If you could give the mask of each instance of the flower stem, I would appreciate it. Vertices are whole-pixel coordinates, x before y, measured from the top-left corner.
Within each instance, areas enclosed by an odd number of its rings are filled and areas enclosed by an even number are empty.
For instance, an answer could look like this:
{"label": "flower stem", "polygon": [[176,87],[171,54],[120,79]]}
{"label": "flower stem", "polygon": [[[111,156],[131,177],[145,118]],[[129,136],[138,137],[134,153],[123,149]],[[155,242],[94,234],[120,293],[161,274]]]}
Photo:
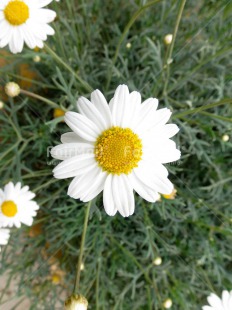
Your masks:
{"label": "flower stem", "polygon": [[84,251],[84,247],[86,234],[88,223],[89,214],[92,203],[92,201],[90,201],[87,206],[85,215],[85,219],[83,229],[82,235],[81,242],[80,250],[78,260],[76,272],[76,277],[74,289],[74,294],[78,294],[80,283],[80,277],[82,260]]}
{"label": "flower stem", "polygon": [[228,98],[229,99],[224,99],[217,102],[213,103],[203,106],[190,110],[182,111],[184,112],[178,113],[173,115],[173,118],[182,118],[187,115],[192,114],[199,113],[205,110],[216,107],[222,105],[226,104],[230,104],[232,103],[232,99]]}
{"label": "flower stem", "polygon": [[34,93],[21,89],[20,88],[20,93],[30,97],[32,97],[39,100],[44,102],[51,106],[53,108],[59,108],[59,105],[58,105],[50,100]]}
{"label": "flower stem", "polygon": [[172,56],[174,46],[178,30],[182,15],[186,1],[187,0],[181,0],[175,26],[173,36],[172,41],[168,50],[166,60],[166,68],[167,72],[165,81],[164,85],[163,94],[165,97],[167,94],[167,90],[170,74],[170,67]]}
{"label": "flower stem", "polygon": [[161,1],[162,0],[155,0],[149,2],[136,11],[132,17],[127,24],[121,36],[117,45],[116,49],[112,62],[112,64],[109,69],[108,74],[106,89],[108,89],[109,86],[111,81],[112,75],[112,70],[117,60],[119,54],[120,48],[127,34],[127,33],[136,20],[143,12],[145,10],[155,4]]}
{"label": "flower stem", "polygon": [[59,57],[52,49],[45,44],[44,46],[47,52],[59,63],[65,68],[72,74],[75,76],[75,77],[80,83],[88,92],[92,92],[93,91],[92,87],[79,76],[74,70]]}

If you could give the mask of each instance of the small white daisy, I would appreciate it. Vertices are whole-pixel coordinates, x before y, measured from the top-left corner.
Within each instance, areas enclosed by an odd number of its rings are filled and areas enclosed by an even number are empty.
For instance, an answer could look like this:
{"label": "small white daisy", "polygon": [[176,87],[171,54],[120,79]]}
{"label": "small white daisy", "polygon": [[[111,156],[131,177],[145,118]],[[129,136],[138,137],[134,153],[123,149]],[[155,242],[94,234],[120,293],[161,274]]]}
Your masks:
{"label": "small white daisy", "polygon": [[1,229],[0,227],[0,252],[1,250],[1,245],[6,245],[8,242],[10,235],[10,230],[8,229]]}
{"label": "small white daisy", "polygon": [[43,41],[47,40],[47,35],[54,35],[54,29],[47,24],[51,22],[55,19],[56,15],[54,11],[47,9],[42,8],[49,4],[53,0],[0,0],[0,47],[2,48],[8,45],[12,53],[21,53],[25,41],[29,48],[33,49],[36,47],[43,48]]}
{"label": "small white daisy", "polygon": [[20,182],[15,185],[11,182],[5,185],[4,190],[0,189],[0,227],[11,227],[15,226],[19,228],[22,223],[26,225],[31,226],[33,222],[33,217],[36,216],[39,207],[36,202],[32,200],[36,195],[30,191],[28,186],[21,187],[21,183]]}
{"label": "small white daisy", "polygon": [[204,306],[203,305],[202,310],[231,310],[232,308],[232,291],[229,292],[229,291],[224,290],[222,293],[222,299],[221,299],[216,295],[213,293],[211,293],[211,294],[207,299],[210,306]]}
{"label": "small white daisy", "polygon": [[91,200],[103,190],[103,200],[106,213],[111,216],[115,215],[118,210],[122,216],[127,217],[133,214],[135,205],[133,189],[141,196],[149,202],[155,202],[160,198],[158,193],[169,194],[173,191],[173,185],[168,179],[168,170],[162,165],[180,159],[180,152],[173,141],[169,139],[179,131],[178,127],[173,124],[165,125],[171,115],[171,111],[166,108],[158,110],[158,99],[150,98],[141,103],[141,94],[135,91],[130,94],[127,85],[120,85],[117,89],[113,98],[108,105],[106,99],[98,89],[91,94],[91,102],[82,96],[78,101],[77,106],[80,113],[70,112],[65,113],[65,120],[67,124],[73,131],[62,135],[61,140],[62,144],[53,148],[51,153],[54,158],[64,160],[54,170],[54,177],[59,179],[70,178],[74,177],[68,189],[68,195],[86,202]]}

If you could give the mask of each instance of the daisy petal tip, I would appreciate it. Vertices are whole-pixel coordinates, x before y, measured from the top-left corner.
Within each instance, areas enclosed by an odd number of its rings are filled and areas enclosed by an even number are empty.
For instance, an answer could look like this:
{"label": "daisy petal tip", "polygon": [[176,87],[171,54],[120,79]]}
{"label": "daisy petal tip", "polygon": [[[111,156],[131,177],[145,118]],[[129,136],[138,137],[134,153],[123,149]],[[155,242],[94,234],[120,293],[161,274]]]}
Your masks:
{"label": "daisy petal tip", "polygon": [[129,93],[129,89],[127,85],[125,84],[121,84],[117,87],[116,92],[118,91],[122,92],[120,91],[125,91]]}
{"label": "daisy petal tip", "polygon": [[116,212],[112,211],[114,212],[106,212],[108,216],[112,217],[116,215],[117,211]]}
{"label": "daisy petal tip", "polygon": [[91,91],[91,96],[102,94],[100,90],[99,89],[95,89],[92,93]]}
{"label": "daisy petal tip", "polygon": [[174,189],[174,185],[172,184],[171,183],[168,189],[165,193],[161,193],[165,195],[170,195],[173,191]]}

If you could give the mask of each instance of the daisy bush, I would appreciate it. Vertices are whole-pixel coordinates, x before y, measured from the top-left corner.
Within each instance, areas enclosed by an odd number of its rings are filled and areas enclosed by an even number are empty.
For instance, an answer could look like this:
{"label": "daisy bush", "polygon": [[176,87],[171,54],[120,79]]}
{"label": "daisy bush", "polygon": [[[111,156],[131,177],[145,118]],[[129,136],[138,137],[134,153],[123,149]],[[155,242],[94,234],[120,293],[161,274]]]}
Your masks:
{"label": "daisy bush", "polygon": [[[30,309],[63,309],[65,301],[66,309],[153,309],[195,310],[200,309],[230,309],[232,284],[231,265],[232,212],[231,207],[231,108],[232,98],[231,65],[231,24],[232,4],[227,1],[139,1],[98,1],[2,0],[0,6],[0,139],[1,143],[0,162],[0,219],[1,275],[7,272],[8,277],[0,296],[0,307],[7,307],[9,299],[20,301],[28,300]],[[17,284],[12,296],[7,295],[10,285],[17,278]]]}

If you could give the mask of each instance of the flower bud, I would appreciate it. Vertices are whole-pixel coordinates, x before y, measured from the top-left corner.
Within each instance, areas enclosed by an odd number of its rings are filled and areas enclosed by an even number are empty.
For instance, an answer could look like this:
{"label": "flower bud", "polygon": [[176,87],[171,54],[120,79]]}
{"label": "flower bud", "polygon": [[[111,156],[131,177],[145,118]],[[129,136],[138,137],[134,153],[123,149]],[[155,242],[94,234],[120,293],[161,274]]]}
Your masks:
{"label": "flower bud", "polygon": [[222,141],[227,142],[228,142],[230,138],[229,135],[226,134],[222,136]]}
{"label": "flower bud", "polygon": [[88,306],[88,302],[86,298],[84,296],[80,295],[72,295],[72,296],[68,298],[65,302],[65,310],[87,310]]}
{"label": "flower bud", "polygon": [[80,269],[82,272],[85,268],[84,263],[81,263]]}
{"label": "flower bud", "polygon": [[165,35],[164,39],[164,43],[167,45],[170,45],[172,41],[173,37],[173,35],[172,34],[169,34]]}
{"label": "flower bud", "polygon": [[157,266],[161,265],[162,263],[162,258],[160,257],[158,257],[154,259],[153,264]]}
{"label": "flower bud", "polygon": [[35,63],[39,63],[41,61],[41,57],[39,55],[35,55],[37,56],[34,56],[33,60]]}
{"label": "flower bud", "polygon": [[14,82],[10,82],[6,84],[5,87],[5,92],[8,96],[13,98],[14,97],[18,96],[20,93],[20,88],[18,84]]}
{"label": "flower bud", "polygon": [[65,111],[61,110],[63,109],[55,108],[53,113],[53,117],[56,118],[60,117],[65,115]]}
{"label": "flower bud", "polygon": [[163,307],[166,309],[168,309],[172,307],[172,300],[169,298],[165,300],[163,304]]}
{"label": "flower bud", "polygon": [[2,101],[0,101],[0,110],[4,108],[4,102]]}

